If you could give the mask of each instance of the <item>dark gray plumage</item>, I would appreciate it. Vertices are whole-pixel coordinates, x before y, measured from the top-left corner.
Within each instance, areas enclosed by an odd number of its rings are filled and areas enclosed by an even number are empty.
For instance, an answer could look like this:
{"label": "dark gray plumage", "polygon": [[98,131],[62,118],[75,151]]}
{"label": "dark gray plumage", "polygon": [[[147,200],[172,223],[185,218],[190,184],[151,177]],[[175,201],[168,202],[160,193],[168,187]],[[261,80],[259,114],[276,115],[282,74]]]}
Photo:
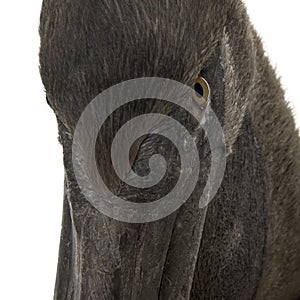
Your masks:
{"label": "dark gray plumage", "polygon": [[[285,299],[297,299],[300,295],[300,149],[299,136],[279,82],[263,51],[260,40],[251,25],[242,2],[237,0],[210,1],[206,0],[175,1],[161,0],[157,1],[137,0],[127,1],[107,0],[71,1],[43,0],[40,29],[41,41],[40,61],[42,78],[47,94],[47,100],[57,116],[66,172],[63,221],[55,295],[55,299]],[[196,202],[207,178],[210,161],[208,155],[204,160],[198,186],[188,202],[177,211],[163,220],[146,224],[124,224],[100,214],[82,195],[74,177],[71,159],[72,136],[78,119],[89,101],[102,91],[112,85],[131,78],[150,76],[170,78],[191,86],[199,73],[207,79],[212,89],[212,106],[222,124],[227,144],[227,167],[222,185],[216,197],[206,210],[198,210]],[[135,168],[142,172],[148,158],[157,152],[159,144],[164,146],[163,154],[176,161],[178,153],[157,136],[149,136],[135,146]],[[123,122],[138,113],[160,111],[175,112],[155,102],[144,102],[117,113],[105,126],[113,133]],[[102,155],[97,158],[111,189],[120,191],[119,184],[111,170],[108,157],[111,134],[103,134],[97,146]],[[152,194],[141,194],[128,188],[122,196],[139,201],[149,201]],[[186,120],[185,112],[177,112],[178,120]],[[171,182],[176,175],[174,170],[167,170]],[[205,137],[201,137],[199,151],[203,153],[205,146],[201,147]],[[158,187],[158,192],[166,192],[163,185]]]}

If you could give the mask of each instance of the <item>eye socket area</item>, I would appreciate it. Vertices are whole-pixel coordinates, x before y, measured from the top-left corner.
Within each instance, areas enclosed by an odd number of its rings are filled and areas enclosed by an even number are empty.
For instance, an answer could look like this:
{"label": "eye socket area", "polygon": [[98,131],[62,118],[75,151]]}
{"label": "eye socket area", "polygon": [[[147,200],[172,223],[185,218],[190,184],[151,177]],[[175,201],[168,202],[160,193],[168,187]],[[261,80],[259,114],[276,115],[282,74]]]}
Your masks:
{"label": "eye socket area", "polygon": [[198,77],[194,85],[193,97],[194,99],[198,104],[202,106],[207,103],[210,97],[210,88],[208,83],[203,77],[199,76]]}

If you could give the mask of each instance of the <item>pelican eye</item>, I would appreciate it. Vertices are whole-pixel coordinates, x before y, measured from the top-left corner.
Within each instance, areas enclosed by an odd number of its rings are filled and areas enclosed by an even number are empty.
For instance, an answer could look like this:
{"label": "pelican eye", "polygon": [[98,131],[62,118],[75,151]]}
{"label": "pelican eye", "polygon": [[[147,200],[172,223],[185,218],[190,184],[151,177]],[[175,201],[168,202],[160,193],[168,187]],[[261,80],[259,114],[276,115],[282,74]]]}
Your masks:
{"label": "pelican eye", "polygon": [[202,106],[209,100],[210,96],[210,88],[208,83],[203,77],[199,76],[198,77],[194,85],[194,89],[193,96],[194,100],[200,105]]}

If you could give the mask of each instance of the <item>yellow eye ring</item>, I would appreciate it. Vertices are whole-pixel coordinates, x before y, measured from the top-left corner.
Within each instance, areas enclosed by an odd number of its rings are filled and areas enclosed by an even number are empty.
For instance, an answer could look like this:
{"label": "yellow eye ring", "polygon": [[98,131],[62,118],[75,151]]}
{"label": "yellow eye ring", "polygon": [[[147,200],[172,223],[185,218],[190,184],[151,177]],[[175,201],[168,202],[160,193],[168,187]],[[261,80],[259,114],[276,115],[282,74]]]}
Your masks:
{"label": "yellow eye ring", "polygon": [[203,106],[209,100],[210,96],[210,88],[208,83],[203,77],[199,76],[198,77],[194,85],[193,94],[193,99],[201,106]]}

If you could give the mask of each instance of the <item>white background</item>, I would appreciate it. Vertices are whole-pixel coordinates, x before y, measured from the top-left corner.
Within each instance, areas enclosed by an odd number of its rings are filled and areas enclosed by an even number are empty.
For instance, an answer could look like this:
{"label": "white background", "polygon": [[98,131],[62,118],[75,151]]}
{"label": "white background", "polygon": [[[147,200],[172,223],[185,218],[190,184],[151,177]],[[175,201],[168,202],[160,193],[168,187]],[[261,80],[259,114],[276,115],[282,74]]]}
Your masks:
{"label": "white background", "polygon": [[[21,1],[1,1],[0,15],[1,51],[0,59],[1,89],[1,152],[0,156],[1,170],[1,208],[0,225],[1,233],[0,274],[1,278],[0,299],[28,299],[33,300],[52,299],[56,270],[61,221],[63,186],[62,150],[57,140],[57,130],[55,116],[47,105],[38,70],[38,57],[39,43],[38,28],[41,0]],[[287,98],[295,111],[298,128],[300,124],[300,107],[298,98],[300,65],[299,60],[300,48],[298,28],[300,28],[299,1],[293,0],[278,1],[264,0],[247,0],[251,17],[263,39],[272,62],[276,66],[286,92]]]}

